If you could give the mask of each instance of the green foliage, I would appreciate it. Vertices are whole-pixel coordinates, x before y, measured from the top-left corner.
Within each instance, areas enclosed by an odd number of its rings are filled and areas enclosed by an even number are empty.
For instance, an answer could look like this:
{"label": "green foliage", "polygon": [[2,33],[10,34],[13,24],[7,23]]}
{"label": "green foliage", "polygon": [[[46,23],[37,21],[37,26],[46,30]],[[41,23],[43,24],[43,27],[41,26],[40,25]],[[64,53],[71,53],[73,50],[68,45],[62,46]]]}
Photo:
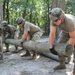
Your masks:
{"label": "green foliage", "polygon": [[[49,29],[48,18],[48,6],[47,5],[49,0],[36,0],[38,1],[34,0],[9,0],[9,21],[11,24],[16,25],[16,22],[15,21],[17,17],[22,16],[26,19],[25,20],[33,23],[37,25],[38,25],[45,30],[48,30],[46,26],[48,26]],[[23,14],[25,10],[25,14],[23,16]],[[50,3],[48,4],[51,4],[51,0]],[[4,14],[7,15],[7,14],[8,13]]]}
{"label": "green foliage", "polygon": [[67,11],[66,9],[66,13],[72,14],[75,15],[75,0],[67,0],[66,7]]}
{"label": "green foliage", "polygon": [[[49,17],[49,13],[48,15],[50,8],[51,10],[52,0],[0,0],[0,2],[9,1],[8,9],[9,9],[9,20],[10,24],[15,25],[16,27],[16,22],[15,21],[17,17],[22,16],[25,20],[35,24],[41,27],[44,31],[48,33],[49,29],[49,20],[50,22]],[[75,13],[75,0],[65,0],[66,2],[66,13],[69,13],[75,15],[74,11]],[[7,14],[6,11],[5,12],[5,16],[7,16],[8,12]],[[6,10],[7,10],[7,7],[5,7],[5,10]],[[7,6],[7,5],[8,4],[4,5]]]}

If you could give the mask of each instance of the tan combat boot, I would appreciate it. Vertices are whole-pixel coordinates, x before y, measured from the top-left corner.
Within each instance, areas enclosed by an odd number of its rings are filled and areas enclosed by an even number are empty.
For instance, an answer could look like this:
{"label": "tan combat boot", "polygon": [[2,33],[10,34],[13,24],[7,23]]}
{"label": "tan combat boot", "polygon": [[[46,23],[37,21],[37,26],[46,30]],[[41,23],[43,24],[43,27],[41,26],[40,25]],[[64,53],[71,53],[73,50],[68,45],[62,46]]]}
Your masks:
{"label": "tan combat boot", "polygon": [[26,57],[24,56],[28,57],[26,56],[31,56],[30,52],[28,52],[30,51],[26,49],[26,50],[21,52],[20,55],[22,57]]}
{"label": "tan combat boot", "polygon": [[33,53],[30,58],[32,60],[36,60],[40,58],[40,56],[41,55],[37,54],[37,51],[33,51]]}
{"label": "tan combat boot", "polygon": [[15,46],[15,50],[13,51],[10,52],[12,53],[18,53],[19,52],[18,47],[19,46]]}
{"label": "tan combat boot", "polygon": [[9,52],[9,46],[6,46],[6,50],[3,52]]}
{"label": "tan combat boot", "polygon": [[60,64],[55,67],[54,70],[66,69],[65,61],[66,61],[65,57],[63,56],[59,56]]}

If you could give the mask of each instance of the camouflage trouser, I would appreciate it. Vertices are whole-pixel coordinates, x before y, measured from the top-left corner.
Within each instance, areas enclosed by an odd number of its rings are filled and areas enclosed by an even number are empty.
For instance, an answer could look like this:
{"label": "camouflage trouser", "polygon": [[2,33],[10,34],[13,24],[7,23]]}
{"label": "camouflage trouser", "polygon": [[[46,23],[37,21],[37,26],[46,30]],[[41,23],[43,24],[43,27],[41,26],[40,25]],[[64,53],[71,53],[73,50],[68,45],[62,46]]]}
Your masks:
{"label": "camouflage trouser", "polygon": [[[18,29],[16,32],[15,30],[14,39],[18,39],[20,31],[19,33]],[[15,45],[16,52],[18,50],[18,46]]]}
{"label": "camouflage trouser", "polygon": [[[69,33],[66,33],[66,32],[62,31],[60,33],[58,37],[58,40],[56,41],[58,44],[63,44],[63,43],[66,44],[70,37],[69,35]],[[67,54],[69,54],[68,56],[71,56],[72,53],[73,51],[73,47],[71,45],[70,46],[67,46],[67,48],[65,50],[68,49],[67,51],[69,52]],[[64,55],[67,56],[67,55]],[[67,52],[65,51],[65,52]],[[71,47],[71,48],[70,47]],[[62,50],[61,51],[62,51]],[[66,54],[66,53],[65,53]]]}
{"label": "camouflage trouser", "polygon": [[3,43],[5,43],[6,51],[9,51],[9,45],[10,44],[6,43],[6,39],[11,39],[11,34],[6,34],[6,36],[3,36],[2,41],[3,39]]}
{"label": "camouflage trouser", "polygon": [[[41,31],[39,31],[37,32],[32,35],[29,34],[30,40],[35,41],[37,42],[41,37],[43,34],[43,32]],[[32,54],[38,54],[36,53],[38,52],[33,50],[34,53]],[[28,37],[27,41],[29,39]]]}
{"label": "camouflage trouser", "polygon": [[60,43],[66,43],[69,39],[70,38],[69,33],[67,33],[63,31],[61,31],[58,37],[58,40],[55,42]]}
{"label": "camouflage trouser", "polygon": [[33,41],[38,41],[42,35],[44,33],[40,32],[37,32],[33,35],[32,40]]}
{"label": "camouflage trouser", "polygon": [[19,33],[19,31],[15,31],[14,38],[15,39],[17,39],[19,36],[20,31]]}
{"label": "camouflage trouser", "polygon": [[[13,34],[11,34],[8,36],[7,37],[5,40],[8,39],[18,39],[19,31],[14,32],[14,34],[15,35],[11,36]],[[4,41],[6,47],[6,51],[9,51],[9,44]],[[15,49],[17,50],[18,48],[19,47],[15,45]]]}

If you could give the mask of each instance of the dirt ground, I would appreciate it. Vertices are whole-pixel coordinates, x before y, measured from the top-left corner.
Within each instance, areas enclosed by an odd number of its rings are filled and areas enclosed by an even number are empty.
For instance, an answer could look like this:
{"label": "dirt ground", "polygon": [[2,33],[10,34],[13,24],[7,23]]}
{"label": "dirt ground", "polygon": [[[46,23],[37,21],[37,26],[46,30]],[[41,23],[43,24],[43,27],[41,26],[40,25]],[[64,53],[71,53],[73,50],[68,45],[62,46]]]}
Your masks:
{"label": "dirt ground", "polygon": [[13,54],[11,52],[13,49],[14,51],[14,47],[11,47],[10,50],[10,52],[7,53],[4,53],[4,57],[2,61],[0,61],[0,75],[72,75],[73,67],[72,59],[69,64],[66,64],[67,69],[63,70],[54,71],[53,68],[60,63],[56,61],[41,55],[39,59],[35,60],[30,60],[30,58],[28,57],[20,57],[19,53]]}

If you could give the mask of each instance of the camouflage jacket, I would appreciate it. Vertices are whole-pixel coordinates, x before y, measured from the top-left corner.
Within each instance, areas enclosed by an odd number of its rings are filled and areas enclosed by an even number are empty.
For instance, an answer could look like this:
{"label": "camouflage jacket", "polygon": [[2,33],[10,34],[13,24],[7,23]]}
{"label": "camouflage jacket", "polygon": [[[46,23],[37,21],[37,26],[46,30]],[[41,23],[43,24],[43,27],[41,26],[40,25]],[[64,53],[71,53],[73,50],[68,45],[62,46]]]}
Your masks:
{"label": "camouflage jacket", "polygon": [[8,28],[6,29],[3,28],[3,38],[14,38],[15,34],[16,36],[15,32],[18,31],[16,27],[12,25],[8,25]]}

